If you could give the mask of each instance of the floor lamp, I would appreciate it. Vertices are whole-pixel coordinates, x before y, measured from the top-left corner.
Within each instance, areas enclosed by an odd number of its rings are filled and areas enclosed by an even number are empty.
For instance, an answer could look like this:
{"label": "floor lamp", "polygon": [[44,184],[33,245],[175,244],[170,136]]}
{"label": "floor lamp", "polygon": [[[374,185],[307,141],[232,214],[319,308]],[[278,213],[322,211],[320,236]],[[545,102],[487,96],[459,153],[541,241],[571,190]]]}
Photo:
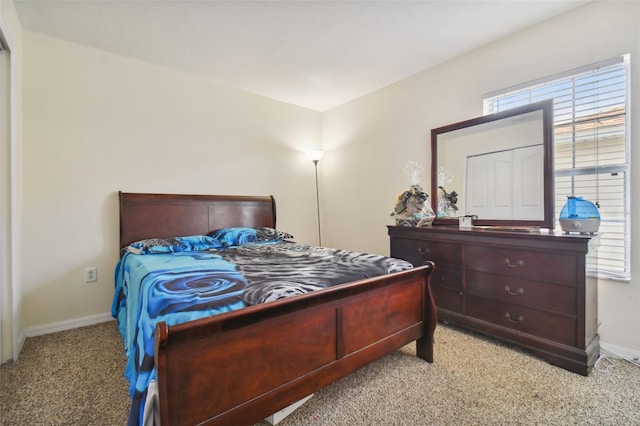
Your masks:
{"label": "floor lamp", "polygon": [[321,233],[320,210],[319,192],[318,179],[318,163],[322,158],[325,152],[321,151],[312,151],[307,154],[309,158],[313,161],[315,169],[315,177],[316,193],[317,215],[318,233],[319,245],[322,246]]}

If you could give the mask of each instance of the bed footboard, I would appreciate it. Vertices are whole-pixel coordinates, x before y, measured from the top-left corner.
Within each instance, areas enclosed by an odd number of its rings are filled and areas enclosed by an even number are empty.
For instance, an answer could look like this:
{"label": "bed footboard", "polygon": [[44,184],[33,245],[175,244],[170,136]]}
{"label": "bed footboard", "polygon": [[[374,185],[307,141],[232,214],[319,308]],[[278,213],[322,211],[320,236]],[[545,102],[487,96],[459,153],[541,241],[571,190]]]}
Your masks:
{"label": "bed footboard", "polygon": [[368,279],[321,290],[299,296],[170,327],[161,322],[156,329],[156,366],[158,374],[161,419],[163,425],[193,425],[252,424],[362,367],[396,350],[412,341],[417,340],[417,356],[433,362],[433,335],[436,324],[436,312],[428,278],[435,265],[431,264],[396,274]]}

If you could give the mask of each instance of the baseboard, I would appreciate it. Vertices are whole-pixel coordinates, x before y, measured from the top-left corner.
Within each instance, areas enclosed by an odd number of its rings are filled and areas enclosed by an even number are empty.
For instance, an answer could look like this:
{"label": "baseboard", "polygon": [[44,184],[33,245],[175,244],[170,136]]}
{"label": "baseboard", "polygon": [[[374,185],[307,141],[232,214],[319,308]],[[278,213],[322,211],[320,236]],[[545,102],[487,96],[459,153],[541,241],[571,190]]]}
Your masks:
{"label": "baseboard", "polygon": [[609,354],[626,359],[631,360],[640,360],[640,351],[627,348],[606,343],[601,343],[600,345],[601,349],[601,353],[605,355]]}
{"label": "baseboard", "polygon": [[52,323],[27,328],[24,334],[27,338],[32,337],[68,330],[85,326],[95,325],[96,324],[113,320],[112,314],[108,313],[101,314]]}
{"label": "baseboard", "polygon": [[27,337],[24,331],[20,333],[17,343],[17,347],[15,349],[14,347],[13,360],[17,361],[24,345],[26,341]]}

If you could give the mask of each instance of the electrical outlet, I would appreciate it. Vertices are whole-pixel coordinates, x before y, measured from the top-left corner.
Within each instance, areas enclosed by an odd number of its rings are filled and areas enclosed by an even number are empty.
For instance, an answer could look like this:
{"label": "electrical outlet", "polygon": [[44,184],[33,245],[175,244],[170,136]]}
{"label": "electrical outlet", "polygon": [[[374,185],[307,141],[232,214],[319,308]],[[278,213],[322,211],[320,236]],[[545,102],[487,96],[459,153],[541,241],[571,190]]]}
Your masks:
{"label": "electrical outlet", "polygon": [[89,267],[85,269],[85,282],[89,283],[90,282],[96,282],[97,280],[97,267]]}

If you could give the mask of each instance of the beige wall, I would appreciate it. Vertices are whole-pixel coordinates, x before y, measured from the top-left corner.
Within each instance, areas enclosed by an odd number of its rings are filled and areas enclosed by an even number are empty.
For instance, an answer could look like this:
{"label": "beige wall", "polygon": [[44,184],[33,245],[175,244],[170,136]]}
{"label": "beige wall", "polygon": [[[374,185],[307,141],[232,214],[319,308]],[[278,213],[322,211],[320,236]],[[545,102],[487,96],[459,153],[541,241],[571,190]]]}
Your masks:
{"label": "beige wall", "polygon": [[[44,36],[24,32],[24,197],[22,222],[22,297],[24,326],[31,329],[109,312],[113,293],[113,272],[118,254],[118,218],[117,191],[143,192],[274,195],[278,205],[278,225],[303,241],[315,243],[315,186],[313,165],[303,152],[320,146],[321,117],[320,113],[219,86],[201,79]],[[84,269],[91,266],[98,267],[98,283],[84,283]]]}
{"label": "beige wall", "polygon": [[[325,197],[323,215],[327,245],[387,254],[389,246],[385,225],[393,223],[389,213],[397,195],[407,187],[408,181],[402,173],[402,165],[409,160],[417,160],[429,171],[430,160],[429,129],[481,115],[483,94],[628,53],[632,55],[631,102],[640,99],[640,2],[610,2],[592,3],[509,37],[498,41],[327,112],[323,115],[324,177]],[[603,281],[599,284],[599,317],[602,324],[600,331],[602,340],[607,343],[640,352],[640,270],[637,263],[632,265],[632,275],[635,279],[630,283]],[[631,145],[637,145],[640,126],[637,110],[632,104]],[[638,217],[640,186],[632,185],[632,218]],[[640,229],[636,225],[632,229],[632,253],[637,253]],[[640,163],[640,150],[632,149],[632,163]],[[424,181],[425,188],[430,188],[429,175]],[[632,171],[631,182],[638,180]]]}

